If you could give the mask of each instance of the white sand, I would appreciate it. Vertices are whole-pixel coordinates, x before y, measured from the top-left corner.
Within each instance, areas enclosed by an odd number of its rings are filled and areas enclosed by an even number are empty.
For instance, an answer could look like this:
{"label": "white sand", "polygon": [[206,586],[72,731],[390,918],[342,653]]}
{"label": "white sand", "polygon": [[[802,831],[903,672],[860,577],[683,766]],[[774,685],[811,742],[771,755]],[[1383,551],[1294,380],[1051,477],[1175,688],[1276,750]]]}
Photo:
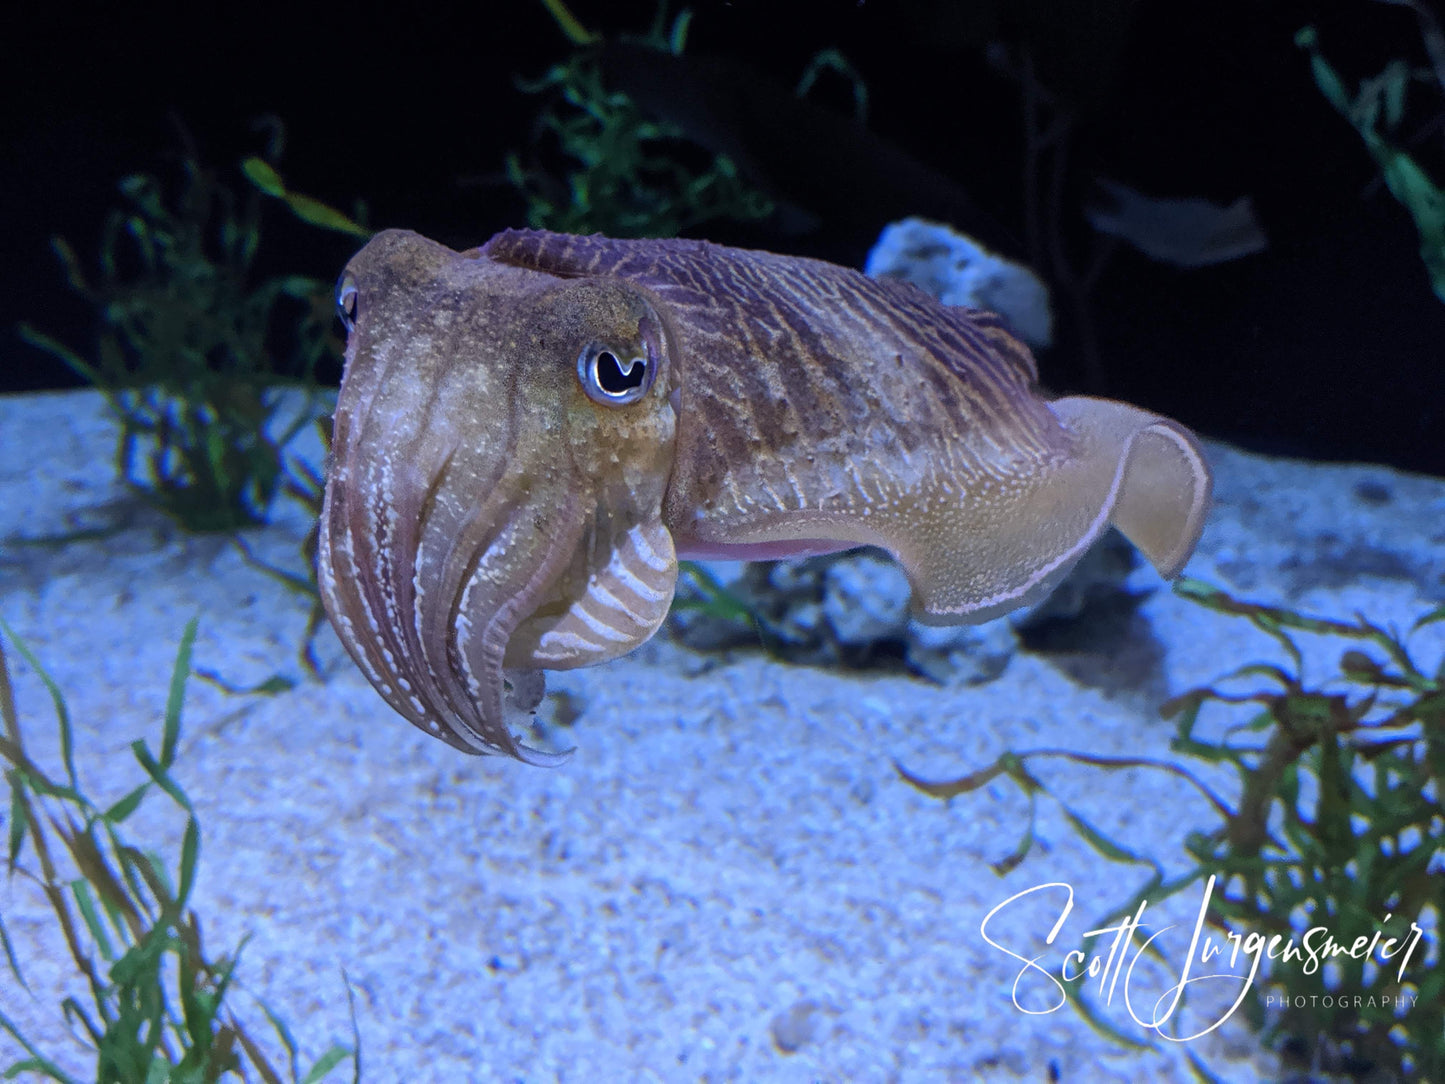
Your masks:
{"label": "white sand", "polygon": [[[904,677],[839,674],[778,664],[756,653],[699,657],[660,639],[622,662],[548,679],[586,709],[561,740],[577,753],[557,771],[465,757],[407,725],[370,690],[327,629],[319,644],[329,677],[274,697],[228,695],[192,679],[177,775],[196,803],[204,833],[197,907],[213,952],[250,933],[240,979],[290,1022],[309,1059],[350,1035],[342,968],[355,984],[366,1081],[571,1080],[1049,1080],[1188,1080],[1181,1050],[1134,1025],[1118,991],[1101,1016],[1159,1052],[1123,1049],[1094,1034],[1072,1008],[1026,1016],[1009,999],[1020,963],[985,943],[979,924],[992,907],[1036,884],[1067,881],[1077,905],[1054,946],[1044,944],[1061,899],[1039,892],[1008,909],[991,930],[1054,971],[1082,934],[1147,880],[1144,868],[1108,864],[1078,841],[1051,801],[1041,801],[1035,853],[1003,879],[987,866],[1013,850],[1028,804],[1006,781],[944,806],[899,781],[891,758],[932,779],[959,775],[1009,748],[1063,746],[1100,754],[1166,755],[1172,728],[1153,711],[1159,700],[1251,658],[1276,656],[1265,638],[1159,590],[1142,607],[1135,631],[1118,660],[1119,672],[1144,675],[1140,689],[1077,686],[1063,661],[1021,654],[992,685],[947,690]],[[280,672],[294,677],[307,608],[220,540],[186,537],[126,499],[112,477],[112,433],[91,393],[0,399],[0,614],[33,648],[70,699],[82,775],[92,794],[114,799],[141,777],[127,744],[139,736],[156,743],[168,676],[184,622],[201,615],[195,664],[244,685]],[[1190,573],[1262,598],[1289,600],[1316,613],[1367,615],[1405,625],[1444,593],[1445,482],[1389,472],[1264,460],[1214,445],[1220,502]],[[1169,775],[1139,771],[1111,775],[1059,761],[1036,762],[1037,775],[1108,833],[1181,872],[1183,833],[1212,825],[1208,807]],[[38,996],[31,1000],[0,972],[0,1007],[62,1062],[85,1074],[84,1051],[68,1037],[57,1007],[63,990],[79,993],[36,890],[21,881],[0,889],[0,906]],[[1239,1016],[1187,1046],[1225,1080],[1260,1079],[1275,1067]],[[54,765],[54,729],[44,688],[10,651],[28,743]],[[296,568],[305,519],[292,507],[252,542],[260,555]],[[49,549],[12,542],[120,518],[130,525],[112,538]],[[160,795],[129,826],[134,838],[175,839],[179,824]],[[1182,924],[1169,952],[1182,963],[1199,896],[1193,889],[1161,913]],[[1174,978],[1158,967],[1132,987],[1139,1016]],[[1388,485],[1393,499],[1372,505],[1353,494],[1361,479]],[[1028,981],[1019,1000],[1042,1006],[1044,983]],[[1191,1029],[1220,1015],[1203,995]],[[20,1053],[0,1035],[0,1068]]]}

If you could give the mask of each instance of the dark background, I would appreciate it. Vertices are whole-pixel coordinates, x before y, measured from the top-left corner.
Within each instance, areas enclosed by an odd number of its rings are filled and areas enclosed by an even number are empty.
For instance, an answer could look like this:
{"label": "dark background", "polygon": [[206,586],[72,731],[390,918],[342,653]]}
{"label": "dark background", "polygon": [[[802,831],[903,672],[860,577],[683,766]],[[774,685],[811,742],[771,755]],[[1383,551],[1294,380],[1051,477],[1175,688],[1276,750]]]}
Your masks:
{"label": "dark background", "polygon": [[[1370,0],[1176,2],[1172,0],[1016,0],[801,3],[697,2],[685,59],[674,64],[618,49],[608,55],[609,72],[708,145],[730,148],[791,213],[757,225],[709,224],[695,234],[858,265],[885,222],[913,211],[945,216],[1008,255],[1026,258],[1024,142],[1018,65],[1028,60],[1057,107],[1072,115],[1058,236],[1079,269],[1097,242],[1080,215],[1094,176],[1106,176],[1154,196],[1252,197],[1271,245],[1265,252],[1211,267],[1180,271],[1121,246],[1086,299],[1106,393],[1164,411],[1208,434],[1278,454],[1381,461],[1445,475],[1445,305],[1432,294],[1409,215],[1386,191],[1359,137],[1319,94],[1293,34],[1307,22],[1318,26],[1324,52],[1351,87],[1396,57],[1427,64],[1413,11]],[[345,208],[364,196],[373,226],[405,226],[465,248],[506,226],[524,224],[524,204],[501,175],[505,151],[529,146],[541,101],[518,91],[517,76],[536,77],[572,49],[540,2],[508,0],[419,13],[376,2],[281,8],[258,4],[176,7],[29,5],[9,17],[0,51],[5,108],[0,133],[0,391],[73,385],[66,369],[18,339],[14,326],[23,319],[83,350],[94,341],[95,313],[68,290],[47,239],[62,234],[90,265],[120,177],[146,170],[174,185],[183,125],[201,158],[239,189],[238,160],[263,148],[253,120],[274,113],[287,124],[282,171],[293,186]],[[334,276],[356,244],[297,224],[278,209],[266,222],[263,268]],[[847,123],[852,90],[828,76],[795,112],[789,93],[811,56],[836,46],[865,79],[871,99],[866,133]],[[1445,96],[1416,83],[1403,133],[1438,183],[1445,183]],[[1058,391],[1091,389],[1077,314],[1056,294],[1057,344],[1039,358],[1047,385]],[[610,33],[647,30],[654,4],[577,0],[572,8],[585,27]]]}

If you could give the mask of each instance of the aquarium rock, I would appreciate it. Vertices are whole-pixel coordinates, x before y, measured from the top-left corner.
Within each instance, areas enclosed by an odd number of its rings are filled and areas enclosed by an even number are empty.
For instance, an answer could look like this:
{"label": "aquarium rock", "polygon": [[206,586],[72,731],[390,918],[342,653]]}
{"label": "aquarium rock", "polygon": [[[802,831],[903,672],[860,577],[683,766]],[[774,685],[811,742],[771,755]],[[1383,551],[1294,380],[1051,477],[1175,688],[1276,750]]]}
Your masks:
{"label": "aquarium rock", "polygon": [[941,684],[981,685],[1001,676],[1020,644],[1011,619],[1001,618],[976,626],[929,626],[916,621],[910,621],[906,642],[906,661],[911,671]]}
{"label": "aquarium rock", "polygon": [[838,641],[849,646],[866,645],[878,640],[901,637],[908,624],[909,585],[901,568],[885,556],[866,552],[834,562],[824,573],[824,589],[821,610]]}
{"label": "aquarium rock", "polygon": [[712,651],[743,647],[764,647],[779,657],[806,664],[857,667],[906,668],[919,676],[941,683],[979,684],[1000,676],[1019,643],[1007,616],[980,625],[930,626],[911,617],[909,585],[903,571],[884,551],[867,548],[829,556],[771,562],[699,562],[702,572],[737,605],[730,607],[709,606],[695,582],[688,576],[679,581],[678,603],[667,626],[676,640],[698,651]]}
{"label": "aquarium rock", "polygon": [[870,276],[900,279],[915,284],[945,304],[990,310],[998,314],[1033,348],[1046,348],[1052,344],[1052,317],[1048,286],[1031,270],[988,251],[972,239],[941,223],[914,217],[887,225],[868,255],[864,270]]}

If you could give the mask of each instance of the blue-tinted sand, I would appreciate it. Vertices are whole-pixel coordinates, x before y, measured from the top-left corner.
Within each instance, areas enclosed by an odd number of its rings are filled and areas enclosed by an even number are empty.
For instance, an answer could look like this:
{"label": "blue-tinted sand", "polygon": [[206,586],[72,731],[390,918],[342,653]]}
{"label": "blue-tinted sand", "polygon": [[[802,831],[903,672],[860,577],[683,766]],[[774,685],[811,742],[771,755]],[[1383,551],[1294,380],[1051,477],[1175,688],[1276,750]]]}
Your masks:
{"label": "blue-tinted sand", "polygon": [[[1124,1002],[1122,976],[1109,1004],[1091,987],[1100,1016],[1153,1051],[1112,1046],[1069,1007],[1027,1015],[1012,1000],[1021,961],[990,945],[979,928],[992,908],[1041,883],[1071,885],[1075,906],[1053,946],[1044,942],[1063,905],[1062,888],[1031,893],[993,916],[991,938],[1057,974],[1066,952],[1148,878],[1144,867],[1109,864],[1080,842],[1052,802],[1040,801],[1035,852],[1002,879],[988,866],[1011,853],[1026,823],[1028,801],[1006,781],[943,805],[900,782],[893,760],[931,780],[958,777],[1009,749],[1061,747],[1097,754],[1167,757],[1173,726],[1156,715],[1159,701],[1250,660],[1282,661],[1268,638],[1173,595],[1142,569],[1132,584],[1156,589],[1102,661],[1019,654],[992,684],[944,688],[902,675],[845,674],[785,665],[754,651],[703,657],[659,637],[627,660],[549,678],[583,713],[550,737],[576,754],[555,771],[463,756],[397,718],[357,672],[327,628],[317,642],[328,680],[308,681],[296,660],[308,607],[222,539],[185,536],[128,498],[113,476],[113,433],[96,394],[74,393],[0,399],[0,615],[27,641],[69,697],[83,780],[97,798],[114,799],[141,778],[127,744],[156,737],[181,629],[199,614],[195,666],[245,686],[282,672],[298,683],[280,696],[231,695],[191,679],[177,775],[194,800],[204,832],[196,906],[213,953],[249,934],[239,978],[289,1022],[309,1060],[350,1034],[342,969],[354,983],[366,1081],[716,1081],[1049,1080],[1189,1080],[1182,1050],[1138,1026],[1178,973],[1141,963]],[[1212,444],[1218,502],[1189,573],[1248,597],[1404,627],[1445,597],[1445,482],[1391,471],[1264,459]],[[1182,871],[1184,834],[1214,825],[1208,804],[1170,775],[1139,770],[1111,774],[1057,760],[1032,765],[1053,792],[1118,841]],[[88,1071],[57,1010],[63,991],[84,996],[32,884],[0,881],[0,905],[37,999],[0,974],[0,1008],[77,1074]],[[1265,1079],[1276,1067],[1238,1014],[1188,1046],[1224,1080]],[[49,698],[34,674],[9,651],[26,742],[56,764]],[[257,556],[297,570],[306,515],[283,503],[274,527],[247,536]],[[1193,888],[1145,920],[1176,924],[1164,952],[1182,961],[1200,897]],[[175,843],[181,822],[157,796],[127,825],[131,838]],[[1239,986],[1221,982],[1167,1029],[1200,1030],[1225,1013]],[[121,523],[113,537],[47,549],[14,540]],[[1058,999],[1049,982],[1027,974],[1016,990],[1023,1007],[1042,1011]],[[1316,675],[1335,663],[1343,645],[1305,639]],[[1432,668],[1442,648],[1439,634],[1414,641]],[[1215,712],[1203,724],[1213,732],[1242,718]],[[0,1036],[0,1066],[21,1054]],[[1118,678],[1080,685],[1070,671]],[[242,992],[235,1006],[265,1028]],[[1228,796],[1229,776],[1208,779]]]}

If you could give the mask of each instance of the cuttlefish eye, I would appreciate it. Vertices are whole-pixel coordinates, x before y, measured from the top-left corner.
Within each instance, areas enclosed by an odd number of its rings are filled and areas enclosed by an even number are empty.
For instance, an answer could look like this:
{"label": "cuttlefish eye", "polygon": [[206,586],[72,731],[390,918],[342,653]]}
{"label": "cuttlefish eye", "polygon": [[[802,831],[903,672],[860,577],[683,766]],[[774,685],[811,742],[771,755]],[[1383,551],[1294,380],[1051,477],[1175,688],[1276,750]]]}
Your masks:
{"label": "cuttlefish eye", "polygon": [[578,358],[578,376],[588,397],[599,404],[611,406],[627,405],[636,402],[645,396],[653,382],[656,367],[651,358],[644,356],[628,356],[633,351],[619,350],[601,343],[592,343],[583,349]]}
{"label": "cuttlefish eye", "polygon": [[353,279],[347,274],[338,283],[336,297],[338,315],[349,334],[354,328],[356,319],[358,290]]}

